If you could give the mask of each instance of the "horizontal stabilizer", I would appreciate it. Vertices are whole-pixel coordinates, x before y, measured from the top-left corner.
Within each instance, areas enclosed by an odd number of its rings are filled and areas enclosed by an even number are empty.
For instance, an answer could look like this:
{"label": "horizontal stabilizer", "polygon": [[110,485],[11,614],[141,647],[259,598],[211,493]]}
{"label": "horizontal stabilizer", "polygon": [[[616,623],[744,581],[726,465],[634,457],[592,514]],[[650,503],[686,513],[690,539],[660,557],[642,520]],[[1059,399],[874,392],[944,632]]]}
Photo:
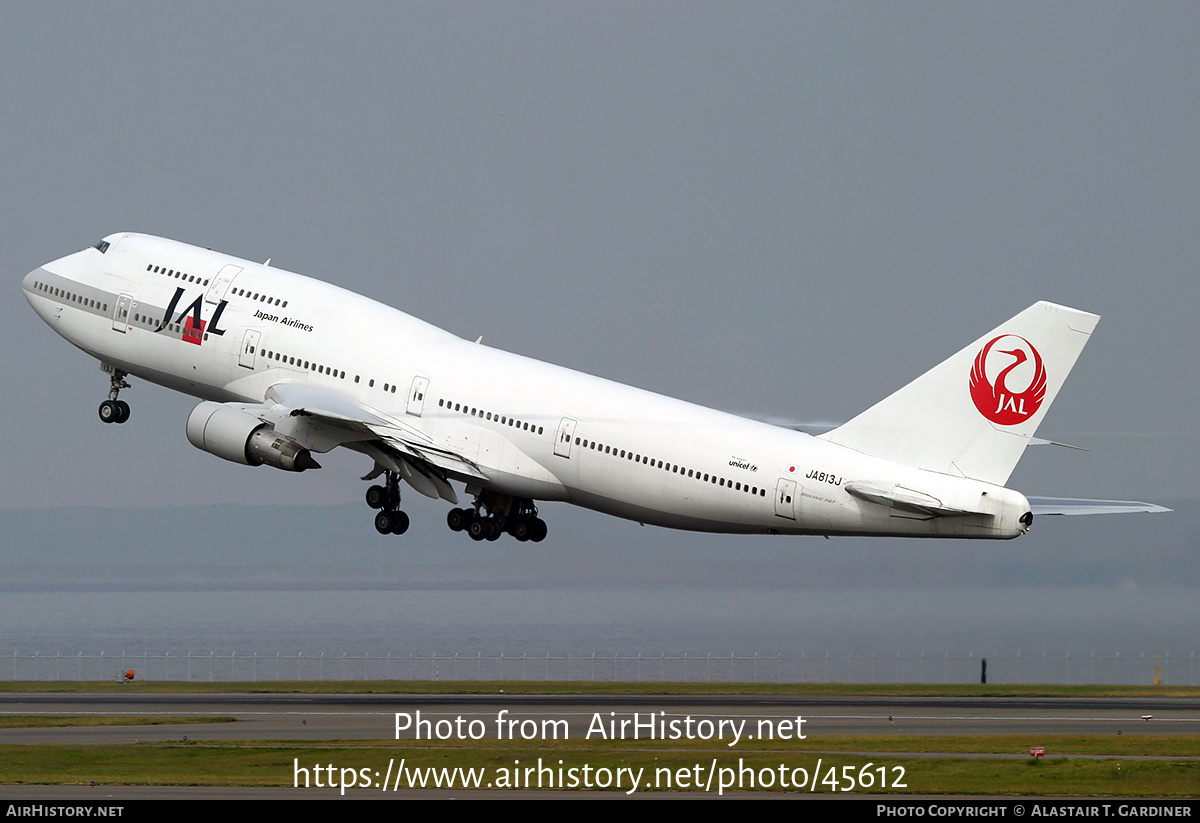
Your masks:
{"label": "horizontal stabilizer", "polygon": [[1029,446],[1050,445],[1086,452],[1091,450],[1086,448],[1037,437],[1032,437],[1029,442]]}
{"label": "horizontal stabilizer", "polygon": [[1159,505],[1137,501],[1126,501],[1087,499],[1043,497],[1028,496],[1027,499],[1035,516],[1046,515],[1083,515],[1121,513],[1160,513],[1173,511],[1168,508]]}

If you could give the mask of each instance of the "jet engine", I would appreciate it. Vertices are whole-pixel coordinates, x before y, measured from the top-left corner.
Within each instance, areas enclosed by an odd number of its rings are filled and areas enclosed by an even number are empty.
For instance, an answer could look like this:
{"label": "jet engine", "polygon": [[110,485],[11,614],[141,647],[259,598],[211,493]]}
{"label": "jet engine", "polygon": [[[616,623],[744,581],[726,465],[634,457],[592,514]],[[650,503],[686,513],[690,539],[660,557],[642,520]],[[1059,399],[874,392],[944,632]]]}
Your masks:
{"label": "jet engine", "polygon": [[269,425],[254,415],[233,407],[214,402],[206,401],[195,407],[187,420],[186,431],[189,442],[200,449],[230,461],[253,466],[265,464],[284,470],[300,472],[312,468],[320,468],[309,450],[294,440],[279,434]]}

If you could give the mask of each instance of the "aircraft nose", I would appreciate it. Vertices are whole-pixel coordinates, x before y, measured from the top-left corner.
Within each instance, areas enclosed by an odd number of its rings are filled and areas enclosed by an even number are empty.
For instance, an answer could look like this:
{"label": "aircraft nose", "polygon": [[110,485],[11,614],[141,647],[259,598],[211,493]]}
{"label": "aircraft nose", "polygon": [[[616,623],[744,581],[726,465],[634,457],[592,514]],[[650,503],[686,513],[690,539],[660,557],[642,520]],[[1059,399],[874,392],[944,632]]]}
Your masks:
{"label": "aircraft nose", "polygon": [[22,290],[27,300],[34,309],[40,316],[39,305],[40,301],[33,300],[38,293],[38,284],[45,273],[45,268],[39,267],[26,275],[22,281]]}
{"label": "aircraft nose", "polygon": [[77,282],[82,281],[87,270],[85,252],[81,251],[44,264],[27,274],[22,281],[22,288],[27,300],[38,314],[45,319],[49,316],[56,298],[52,291],[54,282],[63,277]]}

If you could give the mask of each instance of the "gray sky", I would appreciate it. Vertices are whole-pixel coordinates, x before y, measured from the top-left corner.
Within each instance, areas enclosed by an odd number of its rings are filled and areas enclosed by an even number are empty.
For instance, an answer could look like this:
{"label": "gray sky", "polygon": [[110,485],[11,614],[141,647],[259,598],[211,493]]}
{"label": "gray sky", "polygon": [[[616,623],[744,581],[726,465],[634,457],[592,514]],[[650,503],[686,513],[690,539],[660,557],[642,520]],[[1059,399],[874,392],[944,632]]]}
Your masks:
{"label": "gray sky", "polygon": [[[1196,365],[1200,243],[1200,6],[1193,4],[880,4],[360,3],[6,4],[0,35],[0,232],[8,263],[8,299],[0,303],[6,434],[0,441],[0,506],[343,502],[361,499],[366,458],[345,454],[302,476],[232,465],[190,447],[183,434],[191,399],[136,381],[129,425],[104,427],[95,414],[108,386],[97,365],[46,328],[19,295],[19,278],[38,265],[123,230],[158,234],[296,270],[366,294],[469,338],[723,409],[806,420],[846,420],[1032,302],[1043,298],[1102,314],[1100,326],[1039,433],[1092,450],[1031,449],[1010,483],[1028,494],[1172,500],[1200,495]],[[409,512],[441,522],[445,506],[420,501]]]}

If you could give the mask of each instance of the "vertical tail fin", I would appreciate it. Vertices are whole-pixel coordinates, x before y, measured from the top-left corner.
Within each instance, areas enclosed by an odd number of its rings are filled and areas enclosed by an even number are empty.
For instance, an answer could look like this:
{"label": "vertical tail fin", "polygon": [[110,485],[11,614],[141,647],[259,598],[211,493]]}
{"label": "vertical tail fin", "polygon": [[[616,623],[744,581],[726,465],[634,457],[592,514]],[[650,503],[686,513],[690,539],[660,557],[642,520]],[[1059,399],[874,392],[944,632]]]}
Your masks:
{"label": "vertical tail fin", "polygon": [[929,371],[843,425],[820,437],[870,455],[929,470],[1004,485],[1099,321],[1099,316],[1041,301],[990,332]]}

